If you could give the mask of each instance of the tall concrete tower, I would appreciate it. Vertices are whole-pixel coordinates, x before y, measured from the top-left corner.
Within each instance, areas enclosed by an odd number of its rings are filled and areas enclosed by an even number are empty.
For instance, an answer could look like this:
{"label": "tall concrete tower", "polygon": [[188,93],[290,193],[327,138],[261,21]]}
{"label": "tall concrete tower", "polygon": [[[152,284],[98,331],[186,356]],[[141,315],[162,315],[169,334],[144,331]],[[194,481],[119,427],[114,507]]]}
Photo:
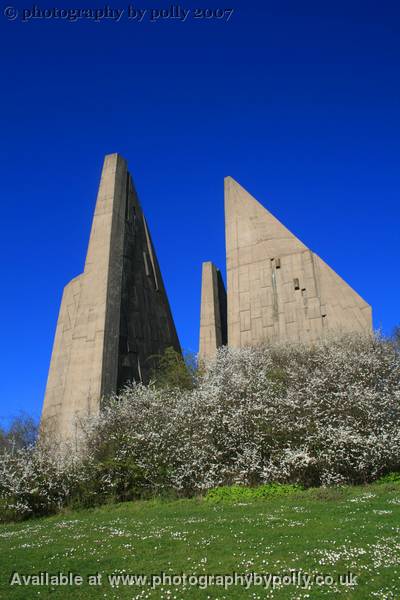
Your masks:
{"label": "tall concrete tower", "polygon": [[[225,213],[227,280],[227,345],[235,347],[259,344],[266,341],[301,341],[312,342],[331,332],[372,331],[371,307],[319,257],[294,235],[230,176],[225,181]],[[211,313],[203,304],[204,293],[202,299],[199,354],[203,359],[211,358],[219,345],[223,345],[217,337],[213,341],[208,333],[211,328]],[[215,289],[208,283],[211,266],[203,270],[203,290],[208,288],[208,294],[218,306],[218,299]],[[213,325],[218,331],[219,323],[217,317]],[[213,302],[206,300],[211,307]]]}
{"label": "tall concrete tower", "polygon": [[225,288],[220,271],[214,266],[212,262],[204,262],[202,270],[202,284],[201,307],[201,314],[200,319],[201,323],[200,334],[200,356],[210,357],[214,356],[217,348],[227,344],[227,300]]}
{"label": "tall concrete tower", "polygon": [[105,157],[92,225],[84,272],[68,283],[64,290],[56,331],[42,414],[42,427],[62,439],[74,437],[77,418],[99,412],[102,398],[118,390],[129,380],[148,382],[153,364],[154,356],[160,354],[169,346],[180,352],[180,346],[150,234],[125,160],[116,153]]}

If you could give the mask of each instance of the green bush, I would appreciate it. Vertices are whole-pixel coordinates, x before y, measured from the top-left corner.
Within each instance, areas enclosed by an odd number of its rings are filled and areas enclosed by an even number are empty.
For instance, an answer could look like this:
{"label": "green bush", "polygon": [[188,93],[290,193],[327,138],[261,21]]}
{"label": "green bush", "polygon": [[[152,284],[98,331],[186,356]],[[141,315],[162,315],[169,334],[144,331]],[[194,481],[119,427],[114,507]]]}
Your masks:
{"label": "green bush", "polygon": [[153,370],[151,379],[156,386],[160,388],[177,388],[183,390],[189,390],[193,389],[194,385],[196,366],[193,357],[188,355],[184,357],[171,347],[167,347],[163,354],[152,357],[156,364]]}
{"label": "green bush", "polygon": [[394,483],[400,483],[400,472],[391,472],[382,477],[377,480],[377,483],[381,484]]}
{"label": "green bush", "polygon": [[241,486],[237,485],[231,486],[222,486],[209,490],[205,496],[206,501],[215,503],[224,502],[229,502],[234,503],[246,501],[253,501],[267,499],[271,497],[282,496],[301,491],[303,489],[300,485],[287,484],[271,483],[253,487]]}

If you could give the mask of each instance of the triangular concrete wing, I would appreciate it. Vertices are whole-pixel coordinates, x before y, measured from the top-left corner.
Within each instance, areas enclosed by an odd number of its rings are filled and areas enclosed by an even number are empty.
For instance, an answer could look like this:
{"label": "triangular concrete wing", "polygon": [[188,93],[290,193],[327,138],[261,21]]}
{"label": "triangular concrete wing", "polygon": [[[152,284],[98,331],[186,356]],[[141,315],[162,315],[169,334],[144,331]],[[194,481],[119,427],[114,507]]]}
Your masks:
{"label": "triangular concrete wing", "polygon": [[363,331],[372,329],[371,309],[365,301],[323,261],[231,177],[226,177],[225,182],[225,210],[227,277],[228,327],[228,345],[233,346],[255,345],[266,340],[276,341],[295,340],[310,341],[318,339],[329,331]]}

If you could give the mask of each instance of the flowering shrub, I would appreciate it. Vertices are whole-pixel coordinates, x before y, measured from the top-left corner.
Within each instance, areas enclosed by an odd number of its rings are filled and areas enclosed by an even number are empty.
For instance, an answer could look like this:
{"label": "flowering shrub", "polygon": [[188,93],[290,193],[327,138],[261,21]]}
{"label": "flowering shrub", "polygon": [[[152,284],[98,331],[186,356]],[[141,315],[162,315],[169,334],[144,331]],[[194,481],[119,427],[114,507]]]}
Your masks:
{"label": "flowering shrub", "polygon": [[194,390],[156,389],[152,387],[133,386],[111,401],[102,414],[91,421],[87,448],[98,457],[112,446],[111,454],[116,464],[130,457],[141,472],[143,486],[153,492],[168,488],[187,494],[203,491],[215,486],[236,484],[253,485],[270,482],[322,485],[365,482],[400,466],[400,357],[391,343],[378,337],[349,335],[340,338],[322,341],[312,346],[296,345],[220,350],[214,362],[210,364]]}
{"label": "flowering shrub", "polygon": [[16,520],[32,516],[37,516],[55,513],[66,504],[73,489],[78,490],[82,483],[86,479],[82,461],[77,455],[70,452],[61,455],[57,448],[39,443],[36,447],[20,448],[2,452],[0,456],[0,520]]}
{"label": "flowering shrub", "polygon": [[254,486],[273,482],[309,486],[363,483],[400,468],[400,358],[397,344],[376,336],[353,335],[321,341],[313,345],[292,344],[239,349],[225,348],[219,350],[215,360],[200,374],[193,389],[170,387],[133,385],[107,401],[100,414],[81,422],[82,439],[77,453],[69,452],[59,459],[40,448],[0,458],[0,499],[18,513],[41,513],[53,510],[65,503],[77,502],[89,505],[109,499],[124,500],[172,491],[180,496],[201,493],[219,486],[240,485]]}

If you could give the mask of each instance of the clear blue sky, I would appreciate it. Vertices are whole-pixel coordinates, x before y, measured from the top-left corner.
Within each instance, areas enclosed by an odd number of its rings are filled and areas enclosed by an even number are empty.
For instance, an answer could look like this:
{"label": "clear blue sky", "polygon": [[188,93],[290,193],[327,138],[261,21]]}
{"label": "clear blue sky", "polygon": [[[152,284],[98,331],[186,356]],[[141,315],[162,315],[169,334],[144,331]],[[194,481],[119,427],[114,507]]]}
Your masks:
{"label": "clear blue sky", "polygon": [[[342,276],[373,306],[374,324],[388,334],[400,320],[399,232],[400,150],[400,10],[397,2],[303,2],[293,1],[181,3],[184,7],[206,6],[235,8],[231,21],[169,20],[137,23],[128,19],[126,2],[109,4],[126,10],[119,22],[81,20],[74,23],[59,19],[21,21],[21,8],[32,8],[32,3],[13,2],[20,14],[13,21],[0,14],[2,93],[0,99],[2,192],[0,313],[2,317],[1,338],[0,416],[3,422],[22,410],[39,417],[63,285],[82,270],[103,157],[105,153],[120,152],[128,161],[151,229],[181,341],[185,349],[197,352],[198,344],[201,262],[210,259],[224,270],[223,177],[233,176]],[[142,8],[170,5],[162,1],[135,3]],[[78,7],[101,7],[102,3],[86,2]]]}

